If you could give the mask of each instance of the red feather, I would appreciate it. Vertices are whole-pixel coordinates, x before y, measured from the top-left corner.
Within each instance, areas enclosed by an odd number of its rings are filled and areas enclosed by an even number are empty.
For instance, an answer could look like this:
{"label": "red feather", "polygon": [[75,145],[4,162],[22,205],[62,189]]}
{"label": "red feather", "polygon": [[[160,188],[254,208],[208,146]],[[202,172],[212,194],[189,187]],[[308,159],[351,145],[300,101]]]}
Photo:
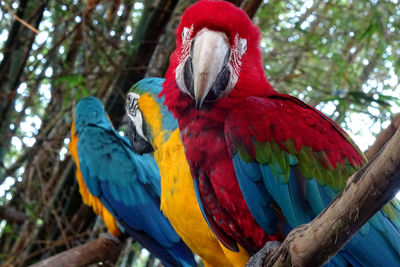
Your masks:
{"label": "red feather", "polygon": [[[260,32],[243,11],[226,2],[220,1],[200,1],[186,10],[176,31],[177,39],[177,48],[171,56],[169,66],[160,96],[165,96],[164,103],[178,120],[186,155],[199,188],[201,201],[211,223],[217,225],[220,232],[216,233],[223,242],[229,243],[230,238],[235,240],[252,253],[258,250],[269,240],[280,240],[284,237],[281,232],[268,236],[256,222],[246,204],[238,184],[230,153],[238,148],[225,139],[236,138],[247,148],[250,155],[254,157],[255,149],[251,137],[261,142],[275,141],[285,150],[284,142],[292,138],[296,149],[300,150],[303,145],[311,147],[313,151],[326,151],[327,158],[320,158],[322,164],[335,166],[342,163],[343,158],[347,158],[352,164],[357,165],[363,160],[346,139],[346,134],[330,119],[295,98],[277,93],[266,80],[259,46]],[[226,33],[231,43],[236,34],[247,40],[247,49],[242,58],[242,65],[237,83],[230,94],[205,108],[196,111],[193,99],[179,90],[175,78],[175,72],[182,50],[182,41],[180,37],[184,27],[190,28],[193,24],[192,38],[204,27]],[[243,125],[235,125],[236,132],[224,132],[227,116],[234,109],[241,111],[233,113]],[[337,150],[338,141],[344,144],[342,152]],[[235,118],[230,118],[230,122],[235,124]],[[284,111],[286,118],[280,115]],[[303,128],[303,124],[311,126]],[[251,97],[251,102],[245,99]],[[328,135],[328,139],[321,138]]]}
{"label": "red feather", "polygon": [[[344,131],[334,122],[317,110],[309,106],[297,99],[288,95],[278,94],[267,98],[253,97],[249,97],[244,100],[245,104],[235,107],[234,111],[226,118],[225,128],[230,130],[226,132],[228,147],[232,148],[231,142],[235,139],[234,143],[241,143],[248,149],[249,155],[255,150],[253,142],[250,144],[240,141],[252,135],[258,142],[276,142],[285,150],[289,152],[285,146],[284,142],[288,140],[293,140],[297,151],[303,146],[307,146],[314,152],[324,152],[319,159],[321,164],[327,168],[335,168],[339,165],[343,166],[343,159],[348,160],[354,167],[358,167],[364,163],[364,159],[361,155],[349,141]],[[230,151],[232,155],[236,151]],[[271,127],[277,125],[280,127]],[[279,129],[278,133],[275,129]]]}

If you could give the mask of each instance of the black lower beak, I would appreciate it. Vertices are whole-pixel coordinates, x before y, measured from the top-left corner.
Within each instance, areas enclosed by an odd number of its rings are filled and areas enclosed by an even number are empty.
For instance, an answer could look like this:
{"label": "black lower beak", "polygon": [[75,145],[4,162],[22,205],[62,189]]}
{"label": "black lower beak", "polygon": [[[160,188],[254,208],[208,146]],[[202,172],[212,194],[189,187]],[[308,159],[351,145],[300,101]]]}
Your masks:
{"label": "black lower beak", "polygon": [[129,121],[128,128],[128,137],[130,141],[132,148],[132,150],[136,153],[140,155],[153,152],[154,150],[153,146],[146,140],[137,133],[135,126],[131,121]]}

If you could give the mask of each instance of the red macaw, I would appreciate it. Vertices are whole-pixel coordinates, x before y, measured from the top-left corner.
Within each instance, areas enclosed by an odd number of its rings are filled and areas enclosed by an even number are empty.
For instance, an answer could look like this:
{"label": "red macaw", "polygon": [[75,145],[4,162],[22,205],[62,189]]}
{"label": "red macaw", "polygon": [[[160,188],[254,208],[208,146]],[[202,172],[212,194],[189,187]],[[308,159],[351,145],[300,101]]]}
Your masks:
{"label": "red macaw", "polygon": [[[220,241],[233,250],[237,250],[237,242],[252,253],[260,250],[267,241],[280,240],[294,227],[310,221],[322,211],[345,185],[346,179],[367,161],[359,149],[342,129],[330,119],[314,108],[291,96],[276,92],[266,79],[259,47],[260,32],[243,11],[226,2],[220,1],[200,1],[186,10],[176,31],[177,47],[172,55],[161,95],[165,97],[164,103],[178,120],[187,159],[189,163],[199,204],[208,223]],[[381,211],[376,214],[330,262],[334,265],[345,266],[350,263],[355,266],[400,266],[400,205],[394,200]]]}

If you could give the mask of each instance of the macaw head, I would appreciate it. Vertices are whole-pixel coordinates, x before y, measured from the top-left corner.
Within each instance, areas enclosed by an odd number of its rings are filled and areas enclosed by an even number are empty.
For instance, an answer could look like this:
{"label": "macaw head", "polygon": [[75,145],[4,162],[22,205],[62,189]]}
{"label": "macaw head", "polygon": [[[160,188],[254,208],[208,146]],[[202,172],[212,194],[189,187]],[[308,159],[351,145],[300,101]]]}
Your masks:
{"label": "macaw head", "polygon": [[145,78],[136,83],[129,91],[126,98],[125,107],[126,113],[129,119],[128,136],[134,151],[139,154],[147,153],[151,152],[168,139],[171,132],[178,127],[177,122],[162,103],[164,99],[157,97],[161,90],[164,79],[160,78]]}
{"label": "macaw head", "polygon": [[[163,95],[175,94],[171,92],[177,90],[191,99],[197,109],[201,109],[203,105],[207,103],[212,104],[222,99],[236,96],[265,95],[272,89],[265,77],[261,54],[259,47],[260,34],[259,30],[251,21],[244,11],[225,1],[211,1],[207,0],[198,2],[186,10],[176,31],[177,41],[177,47],[170,59],[170,65],[166,77],[167,81],[164,85]],[[170,106],[167,100],[166,105]]]}
{"label": "macaw head", "polygon": [[75,113],[75,128],[78,133],[82,131],[86,126],[93,125],[101,127],[108,129],[112,129],[112,124],[108,118],[103,106],[102,102],[98,99],[94,97],[87,97],[80,100],[76,106]]}

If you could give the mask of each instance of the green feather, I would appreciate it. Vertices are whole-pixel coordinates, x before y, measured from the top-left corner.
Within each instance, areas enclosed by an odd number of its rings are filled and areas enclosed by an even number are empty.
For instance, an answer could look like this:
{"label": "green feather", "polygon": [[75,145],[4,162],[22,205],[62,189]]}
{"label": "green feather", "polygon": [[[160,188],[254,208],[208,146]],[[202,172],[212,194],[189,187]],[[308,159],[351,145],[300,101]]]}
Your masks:
{"label": "green feather", "polygon": [[255,160],[261,164],[268,164],[271,160],[272,151],[270,146],[269,143],[265,142],[266,143],[262,143],[256,140],[253,140],[253,143],[255,147]]}
{"label": "green feather", "polygon": [[245,146],[240,146],[237,148],[237,152],[242,160],[245,162],[249,162],[253,161],[253,159],[248,152]]}
{"label": "green feather", "polygon": [[390,220],[396,224],[396,226],[400,228],[400,204],[398,200],[396,199],[392,199],[390,202],[383,207],[383,210],[385,214]]}
{"label": "green feather", "polygon": [[357,170],[345,159],[342,165],[332,166],[325,152],[321,151],[317,152],[313,152],[311,148],[303,145],[299,150],[296,150],[295,144],[292,138],[284,142],[283,141],[284,149],[276,142],[260,142],[254,139],[251,140],[255,150],[254,156],[252,156],[249,150],[243,145],[238,148],[238,152],[242,160],[246,162],[251,162],[255,160],[259,163],[264,165],[268,164],[279,183],[288,183],[290,171],[290,166],[296,166],[303,176],[309,180],[314,179],[323,186],[327,185],[336,193],[337,193],[344,188],[348,177]]}

